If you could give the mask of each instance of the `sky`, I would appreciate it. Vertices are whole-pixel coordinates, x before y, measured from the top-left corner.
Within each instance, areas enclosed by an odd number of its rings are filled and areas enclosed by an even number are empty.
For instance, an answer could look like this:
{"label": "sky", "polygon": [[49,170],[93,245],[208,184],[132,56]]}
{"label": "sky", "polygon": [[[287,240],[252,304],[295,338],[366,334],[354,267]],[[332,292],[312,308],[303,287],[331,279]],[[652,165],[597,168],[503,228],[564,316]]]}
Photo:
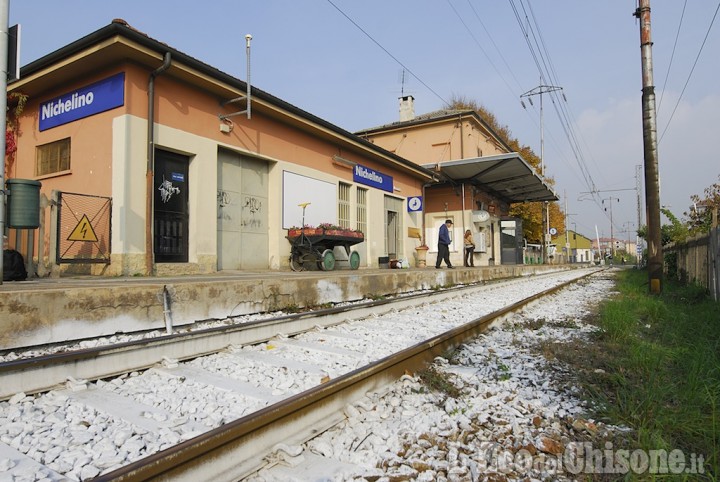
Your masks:
{"label": "sky", "polygon": [[[442,109],[454,96],[474,100],[492,112],[520,143],[543,155],[543,163],[568,214],[568,227],[585,235],[634,239],[637,226],[636,166],[643,166],[642,81],[639,21],[635,18],[636,0],[581,2],[574,0],[239,0],[186,1],[10,0],[10,25],[21,25],[21,66],[30,63],[121,18],[149,36],[236,77],[246,81],[245,34],[252,34],[250,84],[351,132],[399,121],[398,97],[408,93],[415,98],[415,115]],[[680,217],[691,208],[690,196],[720,181],[720,153],[711,141],[720,137],[720,29],[719,0],[651,0],[653,80],[656,93],[661,204]],[[531,95],[533,106],[522,96],[542,86],[562,87],[556,94],[543,93],[542,117],[539,107],[540,95]],[[641,212],[645,224],[644,183],[641,167]]]}

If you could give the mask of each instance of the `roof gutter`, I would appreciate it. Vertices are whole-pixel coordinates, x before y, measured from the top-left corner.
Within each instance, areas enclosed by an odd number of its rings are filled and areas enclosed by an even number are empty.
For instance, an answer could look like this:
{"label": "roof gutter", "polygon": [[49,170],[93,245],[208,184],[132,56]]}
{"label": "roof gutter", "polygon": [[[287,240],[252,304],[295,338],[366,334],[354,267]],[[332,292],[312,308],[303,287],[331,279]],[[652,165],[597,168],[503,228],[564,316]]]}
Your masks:
{"label": "roof gutter", "polygon": [[146,185],[146,210],[145,249],[145,269],[148,276],[153,275],[154,261],[153,224],[153,210],[154,190],[153,186],[154,176],[155,145],[154,126],[154,121],[155,113],[154,109],[155,99],[155,78],[161,74],[171,66],[171,56],[170,52],[166,52],[164,56],[164,61],[162,65],[151,73],[149,77],[148,88],[148,128],[147,139],[148,143],[147,160]]}

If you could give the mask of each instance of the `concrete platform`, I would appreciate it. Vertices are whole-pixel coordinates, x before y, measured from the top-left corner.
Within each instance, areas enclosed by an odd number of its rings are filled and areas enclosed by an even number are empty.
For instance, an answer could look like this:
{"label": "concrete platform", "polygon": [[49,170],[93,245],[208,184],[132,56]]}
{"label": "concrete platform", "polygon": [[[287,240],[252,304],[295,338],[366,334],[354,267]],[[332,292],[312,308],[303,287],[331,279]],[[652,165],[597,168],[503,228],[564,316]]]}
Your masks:
{"label": "concrete platform", "polygon": [[164,329],[170,319],[175,327],[210,319],[223,319],[234,316],[371,298],[419,290],[505,278],[517,277],[578,267],[570,265],[506,265],[502,266],[447,269],[424,268],[404,269],[374,269],[296,272],[288,271],[223,272],[210,275],[140,278],[43,278],[20,282],[4,282],[0,287],[0,350],[10,350],[22,347],[151,329]]}

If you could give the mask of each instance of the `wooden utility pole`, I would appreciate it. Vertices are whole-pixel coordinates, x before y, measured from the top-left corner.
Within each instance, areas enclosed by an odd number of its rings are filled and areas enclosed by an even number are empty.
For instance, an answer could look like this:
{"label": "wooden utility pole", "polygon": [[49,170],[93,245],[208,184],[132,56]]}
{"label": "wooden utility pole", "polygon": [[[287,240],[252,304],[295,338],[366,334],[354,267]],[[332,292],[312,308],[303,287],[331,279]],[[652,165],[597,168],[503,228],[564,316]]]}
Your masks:
{"label": "wooden utility pole", "polygon": [[663,256],[661,240],[659,186],[659,174],[657,148],[657,135],[655,95],[653,81],[651,28],[650,13],[650,0],[639,0],[639,5],[634,14],[640,21],[641,58],[642,62],[642,102],[645,188],[647,229],[649,289],[651,293],[658,294],[662,293],[663,273]]}

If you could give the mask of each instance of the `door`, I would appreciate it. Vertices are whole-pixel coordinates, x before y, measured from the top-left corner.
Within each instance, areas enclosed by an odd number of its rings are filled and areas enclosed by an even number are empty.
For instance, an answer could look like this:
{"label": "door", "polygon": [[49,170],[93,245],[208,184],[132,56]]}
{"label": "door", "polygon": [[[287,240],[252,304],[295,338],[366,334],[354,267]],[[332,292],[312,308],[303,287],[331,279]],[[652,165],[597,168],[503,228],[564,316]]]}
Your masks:
{"label": "door", "polygon": [[518,219],[506,219],[500,221],[501,255],[501,264],[522,264],[522,249],[523,243],[522,222]]}
{"label": "door", "polygon": [[189,195],[189,182],[188,175],[189,157],[161,150],[155,150],[154,188],[154,239],[153,248],[156,262],[171,262],[188,263],[188,235],[189,213],[188,205]]}
{"label": "door", "polygon": [[240,269],[241,265],[241,196],[241,188],[240,184],[241,172],[241,158],[226,151],[221,150],[218,154],[217,185],[217,244],[218,270],[229,269]]}
{"label": "door", "polygon": [[398,213],[391,211],[387,211],[387,216],[386,214],[387,222],[386,230],[387,248],[388,256],[392,259],[397,259],[398,248],[397,243],[398,217]]}
{"label": "door", "polygon": [[269,265],[268,205],[268,166],[266,162],[244,157],[228,150],[219,150],[218,157],[217,209],[217,244],[218,270],[267,269]]}
{"label": "door", "polygon": [[385,244],[388,256],[392,259],[396,259],[403,254],[399,241],[402,228],[402,218],[400,217],[403,207],[403,200],[390,196],[384,196],[385,220]]}

